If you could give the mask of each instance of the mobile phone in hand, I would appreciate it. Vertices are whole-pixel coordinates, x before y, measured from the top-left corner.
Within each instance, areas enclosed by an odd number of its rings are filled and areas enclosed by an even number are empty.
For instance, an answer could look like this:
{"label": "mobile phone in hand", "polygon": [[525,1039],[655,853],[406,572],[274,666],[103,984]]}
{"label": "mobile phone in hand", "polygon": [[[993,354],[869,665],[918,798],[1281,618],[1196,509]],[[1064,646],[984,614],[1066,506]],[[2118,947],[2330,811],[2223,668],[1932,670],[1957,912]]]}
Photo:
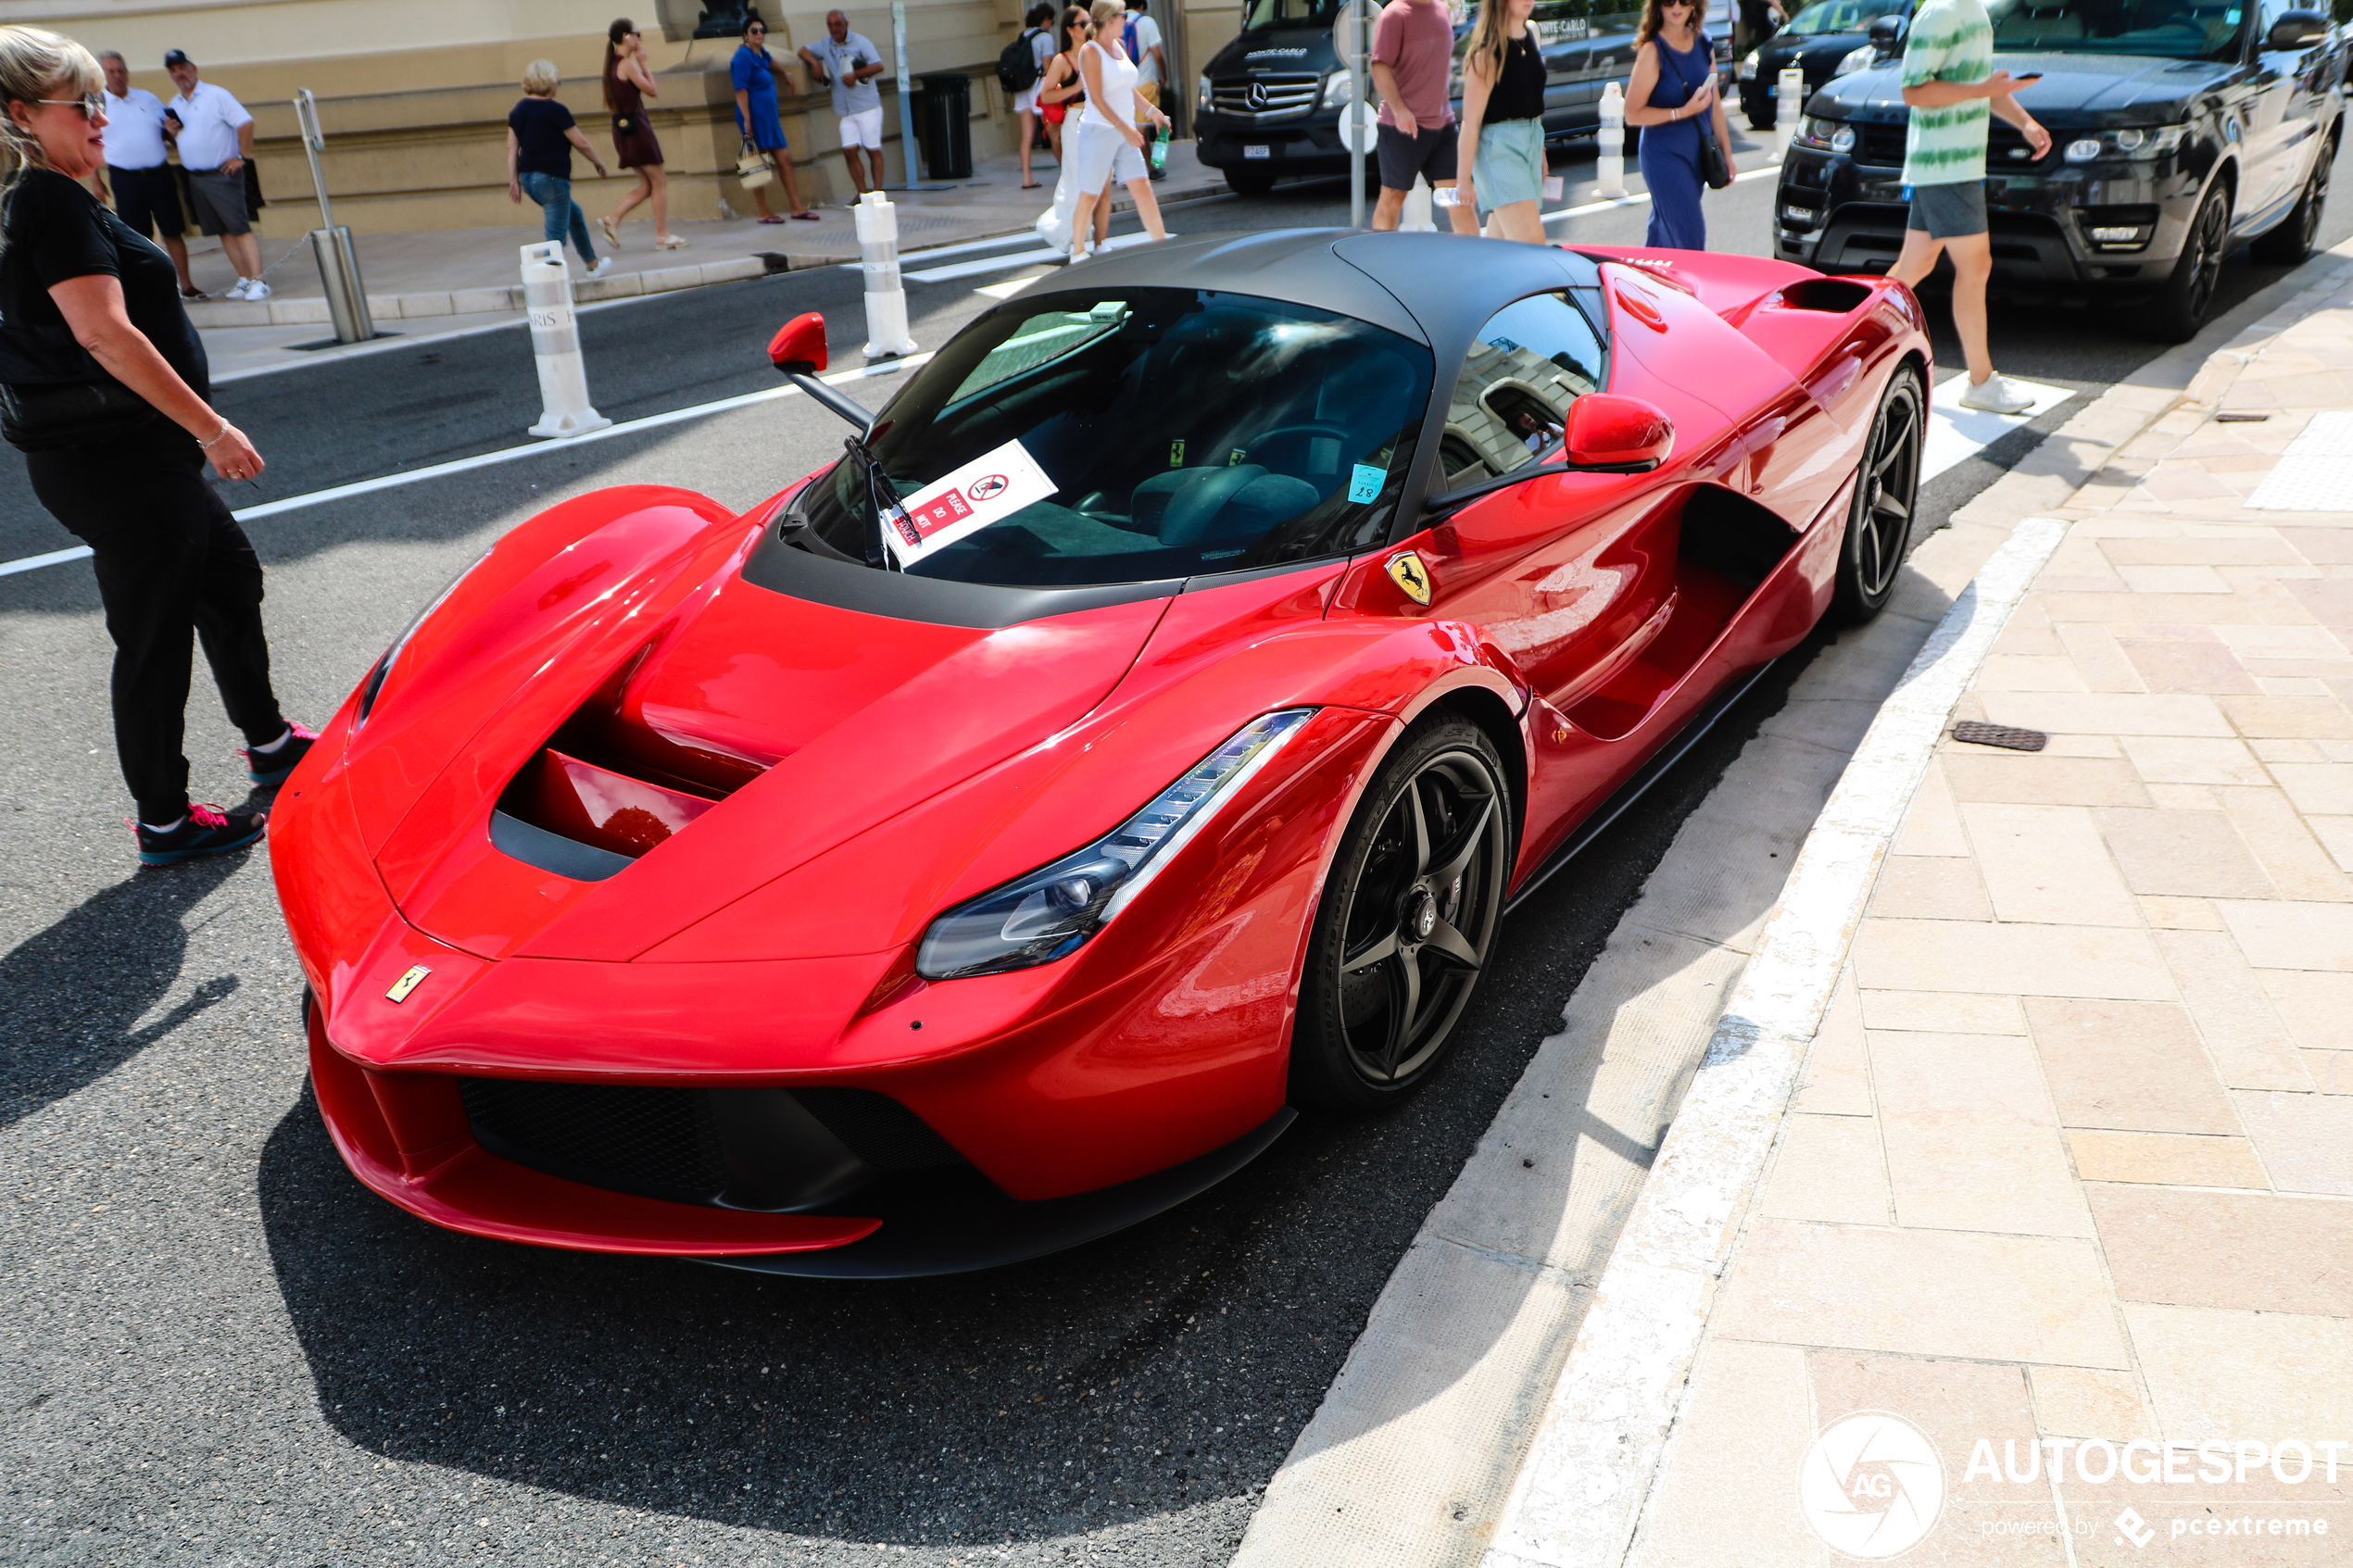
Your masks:
{"label": "mobile phone in hand", "polygon": [[2014,82],[2030,82],[2041,80],[2044,74],[2040,71],[2029,71],[2013,76],[2009,79]]}

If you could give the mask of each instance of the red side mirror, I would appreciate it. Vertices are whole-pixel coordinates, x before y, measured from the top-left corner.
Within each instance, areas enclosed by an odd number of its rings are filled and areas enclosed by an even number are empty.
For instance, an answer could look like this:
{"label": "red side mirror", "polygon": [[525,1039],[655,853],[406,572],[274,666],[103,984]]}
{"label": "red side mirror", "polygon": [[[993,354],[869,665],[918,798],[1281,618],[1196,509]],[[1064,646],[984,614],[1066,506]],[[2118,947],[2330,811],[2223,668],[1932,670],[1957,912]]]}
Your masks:
{"label": "red side mirror", "polygon": [[1655,467],[1663,462],[1673,449],[1674,427],[1661,409],[1641,398],[1592,392],[1580,396],[1571,404],[1566,432],[1564,458],[1574,466],[1629,466]]}
{"label": "red side mirror", "polygon": [[772,340],[767,353],[777,370],[786,374],[813,374],[824,370],[828,362],[826,332],[822,315],[812,312],[796,318],[781,328]]}

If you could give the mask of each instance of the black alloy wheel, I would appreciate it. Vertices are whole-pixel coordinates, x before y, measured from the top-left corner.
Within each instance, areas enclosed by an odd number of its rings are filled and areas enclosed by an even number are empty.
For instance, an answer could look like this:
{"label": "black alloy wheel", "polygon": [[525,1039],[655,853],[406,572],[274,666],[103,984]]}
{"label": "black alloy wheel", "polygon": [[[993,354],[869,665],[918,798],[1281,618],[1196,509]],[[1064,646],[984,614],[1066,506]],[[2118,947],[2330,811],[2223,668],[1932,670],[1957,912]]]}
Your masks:
{"label": "black alloy wheel", "polygon": [[1229,169],[1224,171],[1224,177],[1230,192],[1235,194],[1249,197],[1263,196],[1273,190],[1277,182],[1275,176],[1268,174],[1244,174]]}
{"label": "black alloy wheel", "polygon": [[1495,746],[1477,725],[1460,718],[1443,717],[1417,727],[1398,745],[1361,799],[1326,884],[1311,938],[1289,1078],[1293,1103],[1345,1112],[1372,1111],[1401,1100],[1428,1080],[1441,1062],[1491,953],[1506,891],[1514,836],[1510,797]]}
{"label": "black alloy wheel", "polygon": [[2228,194],[2218,182],[2199,207],[2173,272],[2146,318],[2148,334],[2158,342],[2188,342],[2203,327],[2212,308],[2227,244],[2229,214]]}
{"label": "black alloy wheel", "polygon": [[1919,371],[1907,364],[1894,373],[1882,395],[1857,474],[1839,563],[1833,613],[1844,624],[1859,624],[1872,619],[1887,602],[1909,549],[1920,481],[1925,429],[1926,397]]}
{"label": "black alloy wheel", "polygon": [[2333,166],[2338,152],[2338,138],[2332,134],[2323,143],[2298,202],[2284,220],[2252,243],[2249,254],[2262,262],[2296,266],[2308,259],[2313,251],[2329,189]]}

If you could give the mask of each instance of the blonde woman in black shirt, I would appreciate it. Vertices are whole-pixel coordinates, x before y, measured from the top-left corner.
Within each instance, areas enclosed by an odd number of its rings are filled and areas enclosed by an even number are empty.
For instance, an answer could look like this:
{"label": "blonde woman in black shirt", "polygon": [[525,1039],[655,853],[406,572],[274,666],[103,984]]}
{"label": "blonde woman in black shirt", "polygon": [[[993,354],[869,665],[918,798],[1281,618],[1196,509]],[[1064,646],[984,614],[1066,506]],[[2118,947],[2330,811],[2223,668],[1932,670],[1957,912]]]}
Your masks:
{"label": "blonde woman in black shirt", "polygon": [[1529,23],[1535,0],[1485,0],[1465,58],[1461,145],[1477,153],[1457,182],[1456,199],[1493,215],[1503,238],[1541,244],[1546,241],[1539,208],[1546,170],[1542,113],[1546,69]]}
{"label": "blonde woman in black shirt", "polygon": [[180,301],[177,274],[166,254],[99,205],[83,183],[103,163],[102,69],[83,46],[44,30],[0,26],[0,435],[24,452],[34,494],[61,524],[89,546],[116,657],[110,684],[119,758],[139,810],[133,825],[141,861],[157,865],[243,848],[263,835],[266,812],[191,803],[182,744],[194,643],[199,638],[232,721],[245,734],[249,780],[258,786],[283,783],[316,736],[283,719],[272,691],[262,617],[263,569],[228,508],[204,478],[207,462],[225,480],[253,479],[265,466],[249,439],[208,404],[207,357]]}

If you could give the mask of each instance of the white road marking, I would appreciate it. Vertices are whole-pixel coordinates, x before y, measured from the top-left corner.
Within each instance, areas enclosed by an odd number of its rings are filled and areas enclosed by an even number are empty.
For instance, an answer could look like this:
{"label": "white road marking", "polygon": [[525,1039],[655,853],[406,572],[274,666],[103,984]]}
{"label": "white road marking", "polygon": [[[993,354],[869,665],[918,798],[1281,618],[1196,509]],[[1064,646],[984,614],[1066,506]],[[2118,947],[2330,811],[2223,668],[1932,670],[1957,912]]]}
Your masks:
{"label": "white road marking", "polygon": [[[1042,245],[1020,252],[907,272],[903,276],[915,281],[937,282],[1041,262],[1060,262],[1063,254]],[[1152,242],[1146,233],[1137,232],[1113,236],[1100,248],[1105,251],[1121,249]],[[861,264],[851,263],[845,266],[854,268]],[[1167,238],[1178,237],[1172,232]]]}
{"label": "white road marking", "polygon": [[[1623,197],[1598,200],[1577,207],[1541,215],[1541,220],[1548,224],[1567,219],[1649,203],[1652,199],[1649,191],[1635,191]],[[1768,165],[1735,173],[1733,180],[1735,183],[1780,174],[1780,165]]]}
{"label": "white road marking", "polygon": [[2035,398],[2029,409],[2019,415],[2003,415],[1963,408],[1957,401],[1968,382],[1966,371],[1950,377],[1933,390],[1923,452],[1921,482],[1926,483],[2034,418],[2078,395],[2070,390],[2012,379],[2009,385]]}
{"label": "white road marking", "polygon": [[1040,278],[1051,275],[1051,270],[1040,269],[1014,278],[977,287],[974,293],[1001,301],[1023,290]]}
{"label": "white road marking", "polygon": [[[506,463],[801,395],[799,387],[790,384],[686,408],[615,424],[585,435],[560,440],[541,441],[317,491],[236,510],[233,515],[240,523],[413,483]],[[933,356],[926,352],[822,378],[829,386],[894,374],[925,363]],[[0,577],[89,558],[93,551],[82,546],[0,563]]]}

